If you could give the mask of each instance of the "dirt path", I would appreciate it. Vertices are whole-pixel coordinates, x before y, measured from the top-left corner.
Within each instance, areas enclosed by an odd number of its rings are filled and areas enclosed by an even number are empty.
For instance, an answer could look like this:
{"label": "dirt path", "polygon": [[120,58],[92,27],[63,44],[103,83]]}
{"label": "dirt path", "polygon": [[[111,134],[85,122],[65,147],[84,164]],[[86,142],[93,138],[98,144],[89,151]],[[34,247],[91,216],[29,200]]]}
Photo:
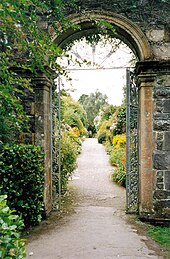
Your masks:
{"label": "dirt path", "polygon": [[138,229],[128,223],[130,216],[125,215],[125,190],[110,181],[110,177],[112,169],[108,162],[108,157],[102,145],[98,144],[96,139],[87,139],[83,144],[83,149],[81,154],[78,159],[78,167],[70,184],[69,200],[73,203],[70,210],[65,210],[62,217],[58,217],[58,213],[53,213],[48,221],[47,220],[32,232],[28,239],[27,250],[28,255],[27,258],[44,259],[107,259],[111,258],[140,259],[149,259],[163,258],[159,249],[157,246],[140,233],[138,235]]}

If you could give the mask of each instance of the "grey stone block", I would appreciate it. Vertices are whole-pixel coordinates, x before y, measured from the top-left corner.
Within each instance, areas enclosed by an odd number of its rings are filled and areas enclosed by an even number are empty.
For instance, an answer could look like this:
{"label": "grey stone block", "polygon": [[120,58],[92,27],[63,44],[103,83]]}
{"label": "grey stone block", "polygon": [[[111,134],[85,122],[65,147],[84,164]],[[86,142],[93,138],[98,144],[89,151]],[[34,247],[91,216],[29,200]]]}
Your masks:
{"label": "grey stone block", "polygon": [[[164,180],[165,184],[165,188],[166,190],[170,190],[170,171],[166,171],[165,173]],[[170,195],[170,194],[169,193],[169,195]]]}
{"label": "grey stone block", "polygon": [[153,163],[154,169],[161,170],[169,170],[170,168],[170,152],[166,152],[165,150],[165,152],[157,153],[156,152],[153,156]]}
{"label": "grey stone block", "polygon": [[154,130],[163,131],[170,131],[170,120],[155,120],[153,123],[153,128]]}
{"label": "grey stone block", "polygon": [[157,87],[159,88],[155,88],[154,91],[154,98],[158,99],[169,98],[170,98],[170,88],[169,87],[163,88]]}
{"label": "grey stone block", "polygon": [[163,144],[164,142],[163,146],[163,150],[168,150],[166,151],[170,150],[170,132],[165,132],[164,139],[164,140]]}
{"label": "grey stone block", "polygon": [[170,100],[166,100],[163,102],[163,106],[164,112],[169,112],[170,114]]}

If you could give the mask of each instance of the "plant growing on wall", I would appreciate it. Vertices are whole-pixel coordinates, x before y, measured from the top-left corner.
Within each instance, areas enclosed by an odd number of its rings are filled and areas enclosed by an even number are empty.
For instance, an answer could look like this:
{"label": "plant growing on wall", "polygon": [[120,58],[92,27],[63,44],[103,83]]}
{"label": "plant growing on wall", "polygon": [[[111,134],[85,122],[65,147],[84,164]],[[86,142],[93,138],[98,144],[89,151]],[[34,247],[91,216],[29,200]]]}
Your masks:
{"label": "plant growing on wall", "polygon": [[[75,2],[74,0],[69,1],[55,0],[50,1],[28,0],[25,1],[21,0],[5,0],[0,2],[0,24],[1,28],[0,35],[0,65],[1,69],[0,74],[0,141],[5,142],[13,141],[15,136],[20,132],[26,130],[26,126],[27,119],[22,104],[22,97],[24,99],[25,89],[31,91],[29,80],[21,78],[20,74],[22,74],[26,71],[34,74],[38,71],[42,71],[45,73],[49,73],[45,67],[49,67],[53,69],[60,69],[56,62],[56,58],[61,55],[62,50],[56,46],[51,39],[48,29],[53,27],[53,32],[57,32],[60,30],[64,30],[69,27],[72,26],[68,19],[65,18],[63,12],[63,8],[70,8],[74,6]],[[44,26],[44,16],[46,18],[45,27]]]}

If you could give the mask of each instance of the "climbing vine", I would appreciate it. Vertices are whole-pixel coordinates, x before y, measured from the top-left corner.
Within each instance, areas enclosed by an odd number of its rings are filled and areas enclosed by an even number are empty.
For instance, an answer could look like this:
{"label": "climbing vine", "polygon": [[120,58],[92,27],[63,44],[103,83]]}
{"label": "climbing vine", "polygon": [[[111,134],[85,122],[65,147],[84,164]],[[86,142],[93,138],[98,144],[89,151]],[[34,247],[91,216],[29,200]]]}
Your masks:
{"label": "climbing vine", "polygon": [[[38,71],[43,71],[44,73],[48,73],[46,67],[59,70],[61,69],[56,62],[56,58],[62,54],[62,50],[55,45],[51,39],[48,32],[51,25],[56,32],[56,33],[60,30],[64,30],[69,27],[72,26],[68,19],[66,19],[63,13],[63,8],[73,8],[75,4],[74,0],[69,1],[55,0],[48,1],[30,0],[5,0],[0,2],[0,24],[1,28],[0,33],[0,68],[1,66],[0,76],[0,141],[7,142],[14,140],[16,135],[20,132],[25,131],[27,118],[22,105],[22,100],[25,92],[32,91],[30,84],[30,80],[21,78],[19,71],[29,71],[34,74]],[[46,22],[44,22],[44,15],[46,18]]]}

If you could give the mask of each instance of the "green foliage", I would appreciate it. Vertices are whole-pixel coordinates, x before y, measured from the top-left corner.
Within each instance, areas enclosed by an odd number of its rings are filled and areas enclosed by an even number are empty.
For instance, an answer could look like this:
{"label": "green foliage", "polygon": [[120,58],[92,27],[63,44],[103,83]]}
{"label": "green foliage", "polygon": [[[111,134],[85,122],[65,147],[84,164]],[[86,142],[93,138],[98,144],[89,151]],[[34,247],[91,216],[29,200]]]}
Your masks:
{"label": "green foliage", "polygon": [[83,105],[84,109],[85,110],[87,114],[88,126],[93,126],[94,124],[94,120],[98,114],[102,106],[107,103],[107,96],[102,94],[102,93],[97,90],[96,91],[96,92],[89,95],[82,95],[79,100],[79,102]]}
{"label": "green foliage", "polygon": [[[66,192],[64,191],[66,190],[69,178],[76,167],[76,159],[79,152],[79,150],[81,143],[73,137],[69,136],[67,132],[62,132],[61,147],[61,186],[62,192]],[[57,191],[58,193],[58,190]]]}
{"label": "green foliage", "polygon": [[41,148],[30,145],[25,145],[22,144],[18,145],[0,145],[0,186],[2,186],[0,193],[8,195],[8,203],[11,208],[16,210],[18,214],[22,216],[26,227],[32,225],[36,225],[41,219],[44,212],[43,196],[44,192],[44,156]]}
{"label": "green foliage", "polygon": [[26,74],[31,73],[34,75],[38,71],[42,71],[50,77],[51,75],[46,68],[47,67],[53,68],[59,71],[61,69],[56,62],[56,58],[62,54],[62,50],[51,40],[51,37],[43,27],[44,17],[46,17],[47,27],[51,27],[54,33],[58,34],[61,30],[63,31],[72,25],[68,19],[66,19],[62,11],[65,8],[71,8],[75,7],[75,0],[64,1],[60,0],[45,1],[33,0],[3,0],[0,4],[0,19],[1,23],[0,38],[0,108],[0,141],[5,142],[10,142],[21,132],[27,130],[26,125],[27,119],[22,104],[22,100],[25,94],[25,89],[30,90],[29,81],[30,80],[21,78],[20,72],[22,76],[26,70]]}
{"label": "green foliage", "polygon": [[110,152],[110,159],[109,159],[112,166],[118,166],[122,164],[122,158],[124,151],[124,149],[122,148],[117,149],[112,146],[112,148]]}
{"label": "green foliage", "polygon": [[99,134],[98,139],[98,143],[103,144],[106,140],[106,132],[103,132]]}
{"label": "green foliage", "polygon": [[61,98],[62,114],[61,119],[63,124],[66,124],[70,126],[71,127],[76,127],[79,129],[81,137],[83,135],[84,135],[87,122],[87,117],[86,112],[83,107],[80,103],[75,101],[71,96],[62,96]]}
{"label": "green foliage", "polygon": [[103,132],[105,135],[105,139],[103,139],[102,143],[107,144],[108,141],[111,144],[112,141],[111,130],[110,131],[112,124],[112,116],[115,112],[116,111],[116,107],[112,105],[106,104],[100,109],[99,115],[98,115],[95,120],[96,126],[98,129],[98,137],[99,139],[101,135],[102,136]]}
{"label": "green foliage", "polygon": [[120,135],[117,135],[113,138],[112,143],[111,145],[107,145],[107,152],[109,153],[110,157],[110,161],[111,165],[115,167],[113,172],[112,177],[113,181],[114,181],[125,187],[126,185],[126,149],[125,147],[126,139],[124,134]]}
{"label": "green foliage", "polygon": [[116,115],[116,125],[113,131],[113,135],[121,134],[126,132],[126,107],[123,105],[122,105],[119,107],[118,108],[115,115]]}
{"label": "green foliage", "polygon": [[[81,146],[81,137],[85,135],[86,133],[85,124],[86,126],[87,118],[86,113],[82,106],[79,102],[77,102],[69,95],[64,91],[62,91],[61,94],[61,126],[62,130],[61,147],[61,184],[62,194],[66,191],[69,178],[71,176],[73,172],[76,167],[76,162],[77,156],[80,152]],[[57,187],[56,190],[58,194],[58,181],[56,184]],[[58,151],[58,147],[59,143],[57,142],[56,141],[56,146]],[[56,99],[56,104],[58,101],[58,99]]]}
{"label": "green foliage", "polygon": [[148,232],[151,237],[157,242],[162,245],[165,250],[166,250],[168,256],[169,255],[167,258],[169,258],[170,255],[170,228],[166,227],[156,226],[149,226],[148,228]]}
{"label": "green foliage", "polygon": [[3,259],[21,259],[26,257],[24,240],[21,239],[20,234],[20,233],[24,226],[23,222],[20,217],[14,214],[14,211],[11,211],[9,207],[7,206],[6,195],[0,195],[0,258]]}
{"label": "green foliage", "polygon": [[75,101],[71,96],[67,96],[63,95],[62,97],[61,95],[61,108],[62,106],[61,119],[62,123],[65,124],[69,125],[71,127],[77,127],[82,135],[83,135],[83,132],[85,132],[85,128],[87,123],[87,117],[86,112],[83,107],[80,103]]}
{"label": "green foliage", "polygon": [[19,133],[23,131],[28,130],[27,127],[28,118],[27,118],[22,105],[21,101],[24,97],[25,93],[25,89],[27,89],[27,91],[31,91],[30,87],[29,86],[29,80],[23,79],[18,76],[13,72],[8,70],[8,67],[6,63],[5,65],[4,57],[1,52],[2,58],[0,58],[0,64],[1,68],[0,75],[1,82],[0,87],[0,141],[4,142],[9,142],[14,141],[15,136],[19,134]]}
{"label": "green foliage", "polygon": [[126,185],[126,177],[124,165],[121,165],[115,168],[113,173],[112,176],[113,181],[118,183],[122,186],[125,187]]}
{"label": "green foliage", "polygon": [[[91,24],[91,29],[84,32],[83,30],[80,30],[81,26],[77,27],[78,31],[78,33],[74,34],[71,38],[67,39],[67,42],[62,46],[67,50],[69,50],[75,43],[80,41],[84,41],[88,44],[93,46],[97,45],[101,40],[104,43],[109,42],[115,50],[117,49],[120,44],[121,41],[117,39],[115,42],[115,38],[117,35],[116,30],[112,24],[104,20],[99,20],[94,18],[93,20],[89,21]],[[114,43],[117,42],[117,44]]]}
{"label": "green foliage", "polygon": [[116,111],[116,109],[117,107],[113,105],[112,105],[107,104],[103,106],[101,110],[101,119],[100,117],[101,121],[101,122],[105,120],[109,120]]}
{"label": "green foliage", "polygon": [[121,134],[125,132],[126,124],[126,106],[122,105],[118,107],[106,105],[102,107],[99,117],[98,126],[99,129],[98,134],[98,142],[106,145],[106,149],[110,156],[110,161],[111,165],[115,167],[112,177],[113,180],[121,185],[125,187],[126,183],[126,159],[125,148],[126,138],[125,134]]}
{"label": "green foliage", "polygon": [[110,162],[112,166],[115,166],[112,177],[113,181],[114,181],[125,187],[126,185],[126,167],[125,169],[126,163],[125,148],[119,147],[121,148],[116,148],[112,147],[110,153]]}

